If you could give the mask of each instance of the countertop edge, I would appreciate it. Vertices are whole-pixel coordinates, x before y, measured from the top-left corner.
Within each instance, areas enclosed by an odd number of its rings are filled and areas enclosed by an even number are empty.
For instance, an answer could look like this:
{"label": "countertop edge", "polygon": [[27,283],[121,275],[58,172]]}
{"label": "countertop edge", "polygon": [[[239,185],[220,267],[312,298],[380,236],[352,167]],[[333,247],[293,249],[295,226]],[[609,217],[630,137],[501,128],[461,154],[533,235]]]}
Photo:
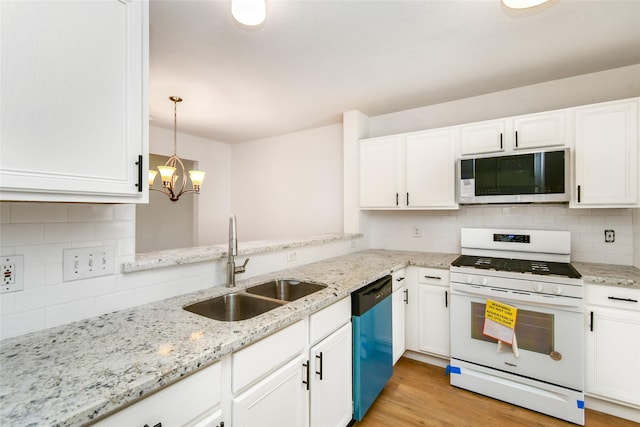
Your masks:
{"label": "countertop edge", "polygon": [[[159,251],[137,254],[133,262],[122,263],[122,273],[129,273],[167,267],[221,259],[227,256],[228,248],[226,244],[203,246]],[[274,240],[239,242],[238,247],[238,255],[247,255],[272,252],[288,249],[362,238],[363,233],[334,233],[298,238],[289,238]]]}

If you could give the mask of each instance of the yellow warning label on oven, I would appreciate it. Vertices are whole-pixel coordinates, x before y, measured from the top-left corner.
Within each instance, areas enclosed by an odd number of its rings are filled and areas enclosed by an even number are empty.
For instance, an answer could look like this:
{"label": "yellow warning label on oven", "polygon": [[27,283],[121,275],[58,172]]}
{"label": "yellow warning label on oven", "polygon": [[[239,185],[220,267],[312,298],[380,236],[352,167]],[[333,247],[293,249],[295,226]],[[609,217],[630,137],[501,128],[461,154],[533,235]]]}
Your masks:
{"label": "yellow warning label on oven", "polygon": [[487,299],[486,303],[485,314],[485,318],[492,320],[500,324],[508,327],[512,329],[515,327],[516,318],[517,314],[517,308],[515,307]]}

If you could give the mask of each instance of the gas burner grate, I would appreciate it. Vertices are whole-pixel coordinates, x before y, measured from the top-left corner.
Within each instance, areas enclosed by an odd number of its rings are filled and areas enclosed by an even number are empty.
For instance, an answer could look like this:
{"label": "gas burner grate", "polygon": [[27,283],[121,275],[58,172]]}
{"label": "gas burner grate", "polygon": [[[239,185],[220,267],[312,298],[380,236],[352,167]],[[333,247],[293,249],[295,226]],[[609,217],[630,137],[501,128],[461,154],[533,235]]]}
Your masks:
{"label": "gas burner grate", "polygon": [[482,267],[487,266],[485,267],[490,267],[492,263],[492,258],[478,258],[474,263],[474,265],[478,267]]}
{"label": "gas burner grate", "polygon": [[549,264],[543,263],[545,262],[532,261],[530,266],[531,272],[536,273],[547,274],[551,271],[548,265]]}

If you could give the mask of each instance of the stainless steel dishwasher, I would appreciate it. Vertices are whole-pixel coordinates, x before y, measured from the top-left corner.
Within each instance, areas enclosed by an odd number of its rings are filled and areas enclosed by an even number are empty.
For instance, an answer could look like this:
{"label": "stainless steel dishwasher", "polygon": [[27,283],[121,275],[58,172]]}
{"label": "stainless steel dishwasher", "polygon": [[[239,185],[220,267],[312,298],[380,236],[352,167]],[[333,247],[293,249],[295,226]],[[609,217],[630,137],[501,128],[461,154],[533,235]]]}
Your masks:
{"label": "stainless steel dishwasher", "polygon": [[393,374],[392,335],[392,277],[388,275],[352,293],[353,357],[353,378],[354,420],[361,421],[363,417]]}

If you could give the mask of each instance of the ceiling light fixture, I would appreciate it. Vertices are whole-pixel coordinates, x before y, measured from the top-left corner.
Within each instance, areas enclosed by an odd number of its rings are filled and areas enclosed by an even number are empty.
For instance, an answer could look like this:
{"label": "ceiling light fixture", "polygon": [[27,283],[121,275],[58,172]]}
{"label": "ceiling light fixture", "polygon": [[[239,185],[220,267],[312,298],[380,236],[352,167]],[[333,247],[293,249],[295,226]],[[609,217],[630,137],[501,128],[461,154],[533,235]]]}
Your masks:
{"label": "ceiling light fixture", "polygon": [[265,19],[266,15],[265,0],[231,0],[231,9],[233,18],[240,23],[249,26],[253,26],[260,25]]}
{"label": "ceiling light fixture", "polygon": [[[177,201],[183,194],[192,192],[199,193],[206,172],[195,170],[188,171],[192,184],[192,189],[185,190],[187,181],[184,164],[177,155],[177,103],[182,102],[182,98],[174,96],[168,98],[174,103],[174,153],[164,165],[157,167],[158,171],[149,170],[149,188],[150,190],[163,192],[173,202]],[[162,186],[162,190],[152,188],[159,170],[161,176]],[[176,171],[179,166],[180,169],[176,175]]]}
{"label": "ceiling light fixture", "polygon": [[522,9],[534,7],[545,3],[550,0],[502,0],[502,3],[506,6],[513,9]]}

